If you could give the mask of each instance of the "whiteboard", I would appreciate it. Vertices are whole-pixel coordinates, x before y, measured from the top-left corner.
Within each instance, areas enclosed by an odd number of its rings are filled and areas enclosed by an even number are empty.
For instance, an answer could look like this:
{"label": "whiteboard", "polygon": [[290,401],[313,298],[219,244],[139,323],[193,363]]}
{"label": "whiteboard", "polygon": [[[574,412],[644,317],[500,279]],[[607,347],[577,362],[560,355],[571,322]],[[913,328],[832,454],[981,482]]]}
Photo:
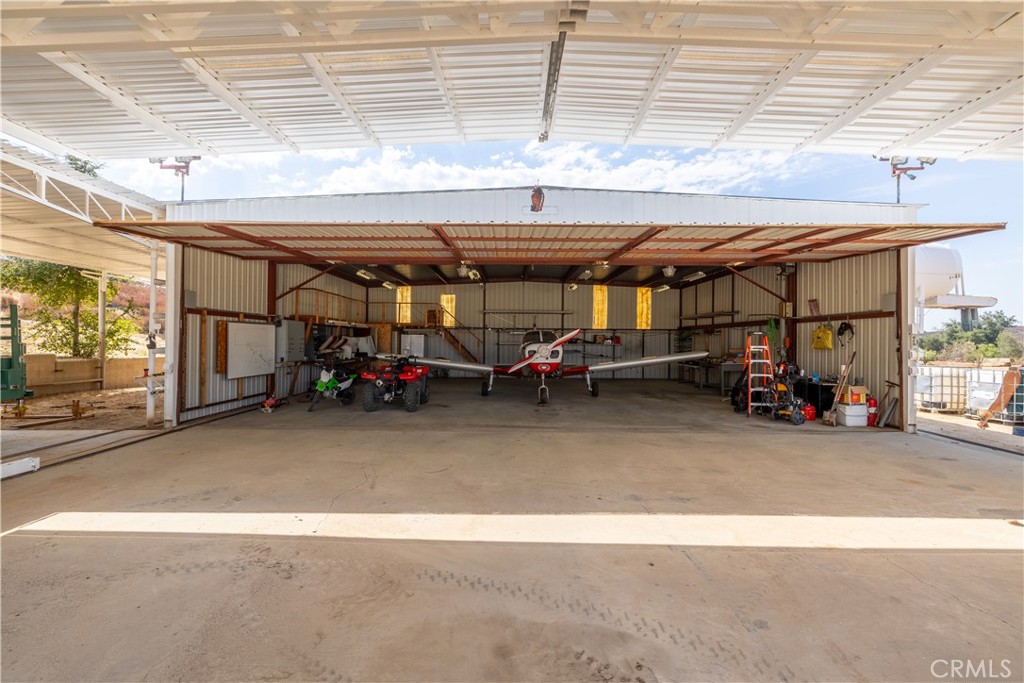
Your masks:
{"label": "whiteboard", "polygon": [[275,369],[274,357],[275,351],[275,326],[271,324],[229,322],[227,337],[227,379],[233,379],[261,375],[272,374]]}

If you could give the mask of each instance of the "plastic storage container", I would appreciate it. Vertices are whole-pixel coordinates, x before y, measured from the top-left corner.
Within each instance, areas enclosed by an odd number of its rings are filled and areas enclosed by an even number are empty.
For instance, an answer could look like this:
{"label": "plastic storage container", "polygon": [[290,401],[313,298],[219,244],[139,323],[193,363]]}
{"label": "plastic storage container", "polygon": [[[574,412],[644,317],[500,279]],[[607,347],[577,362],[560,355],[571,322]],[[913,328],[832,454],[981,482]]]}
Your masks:
{"label": "plastic storage container", "polygon": [[[991,406],[1001,388],[1006,369],[985,369],[969,368],[967,374],[967,414],[977,417]],[[1014,424],[1024,424],[1024,384],[1020,384],[1016,389],[1012,398],[1004,410],[993,415],[992,421]]]}
{"label": "plastic storage container", "polygon": [[868,408],[866,404],[858,404],[854,405],[840,404],[838,407],[838,424],[843,426],[862,427],[866,427],[868,420]]}
{"label": "plastic storage container", "polygon": [[919,409],[937,412],[963,413],[967,403],[967,375],[971,368],[935,365],[915,366],[915,382],[914,397],[916,405]]}

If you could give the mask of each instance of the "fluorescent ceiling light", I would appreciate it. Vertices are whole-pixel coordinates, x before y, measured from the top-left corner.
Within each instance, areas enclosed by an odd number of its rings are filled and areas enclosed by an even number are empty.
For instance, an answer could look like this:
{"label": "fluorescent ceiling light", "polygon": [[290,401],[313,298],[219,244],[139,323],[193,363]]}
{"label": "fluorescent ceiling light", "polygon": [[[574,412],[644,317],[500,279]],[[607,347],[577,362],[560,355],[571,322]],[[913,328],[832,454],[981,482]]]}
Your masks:
{"label": "fluorescent ceiling light", "polygon": [[578,284],[574,282],[568,285],[567,288],[568,291],[576,291],[578,288]]}
{"label": "fluorescent ceiling light", "polygon": [[667,284],[663,284],[653,290],[654,293],[658,293],[666,291],[670,289],[670,285]]}
{"label": "fluorescent ceiling light", "polygon": [[697,271],[686,276],[682,278],[682,281],[687,282],[694,281],[706,277],[706,274],[702,271]]}
{"label": "fluorescent ceiling light", "polygon": [[365,270],[361,269],[356,271],[356,275],[361,278],[368,280],[373,280],[377,277]]}
{"label": "fluorescent ceiling light", "polygon": [[580,274],[577,279],[580,280],[587,280],[591,278],[593,274],[591,270],[587,269]]}
{"label": "fluorescent ceiling light", "polygon": [[383,287],[384,287],[390,290],[396,289],[397,287],[395,284],[389,281],[383,281],[382,283]]}

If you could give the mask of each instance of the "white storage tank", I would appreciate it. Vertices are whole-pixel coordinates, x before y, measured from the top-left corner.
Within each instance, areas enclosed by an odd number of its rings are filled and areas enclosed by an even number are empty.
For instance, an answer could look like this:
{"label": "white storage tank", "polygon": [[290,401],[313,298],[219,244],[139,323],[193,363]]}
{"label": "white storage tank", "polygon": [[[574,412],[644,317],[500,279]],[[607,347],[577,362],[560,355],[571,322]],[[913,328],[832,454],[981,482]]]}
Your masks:
{"label": "white storage tank", "polygon": [[915,271],[918,290],[920,299],[927,299],[940,296],[951,292],[963,278],[963,265],[961,257],[958,251],[954,249],[934,246],[920,246],[915,248]]}
{"label": "white storage tank", "polygon": [[967,379],[968,371],[974,368],[936,365],[915,366],[915,385],[914,398],[917,409],[938,412],[963,413],[967,403]]}

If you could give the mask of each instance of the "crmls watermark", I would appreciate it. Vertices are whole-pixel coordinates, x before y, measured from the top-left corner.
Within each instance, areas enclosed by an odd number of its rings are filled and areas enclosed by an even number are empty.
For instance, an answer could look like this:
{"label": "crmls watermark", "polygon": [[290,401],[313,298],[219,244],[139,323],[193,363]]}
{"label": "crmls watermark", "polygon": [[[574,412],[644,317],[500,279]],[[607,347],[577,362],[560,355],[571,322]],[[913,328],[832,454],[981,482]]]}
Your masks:
{"label": "crmls watermark", "polygon": [[1010,667],[1011,661],[1006,659],[997,662],[993,659],[981,659],[977,660],[965,659],[937,659],[932,662],[930,670],[933,677],[942,680],[956,680],[1007,679],[1011,677],[1012,671]]}

